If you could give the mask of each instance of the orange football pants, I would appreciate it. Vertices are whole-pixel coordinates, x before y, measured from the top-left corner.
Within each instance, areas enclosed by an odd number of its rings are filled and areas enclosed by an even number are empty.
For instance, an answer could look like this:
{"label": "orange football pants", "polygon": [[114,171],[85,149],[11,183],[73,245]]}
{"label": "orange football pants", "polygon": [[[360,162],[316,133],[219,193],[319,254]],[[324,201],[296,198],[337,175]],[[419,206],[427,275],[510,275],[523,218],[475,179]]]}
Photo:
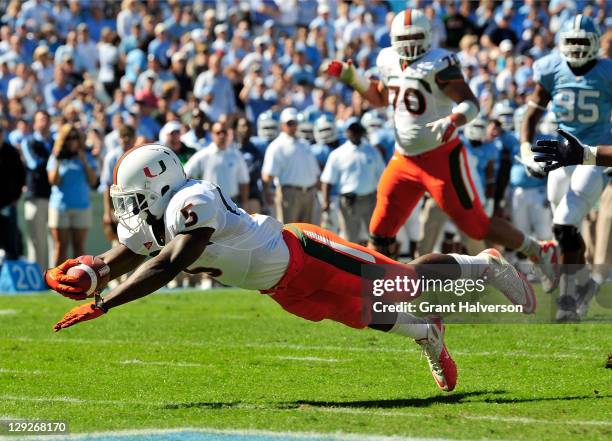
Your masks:
{"label": "orange football pants", "polygon": [[358,329],[368,326],[371,322],[371,298],[365,290],[367,286],[363,276],[363,265],[385,265],[383,277],[407,276],[416,278],[417,274],[413,267],[399,263],[375,251],[347,241],[324,229],[314,225],[302,223],[295,223],[284,226],[283,237],[290,251],[290,261],[285,274],[274,288],[260,292],[268,294],[288,312],[311,321],[330,319]]}
{"label": "orange football pants", "polygon": [[473,182],[467,160],[465,149],[458,137],[432,151],[414,156],[407,156],[396,151],[380,179],[377,194],[377,204],[371,219],[369,229],[371,234],[379,237],[388,238],[395,236],[425,192],[429,193],[444,212],[448,214],[460,230],[472,238],[479,240],[485,238],[490,226],[490,220],[484,210]]}

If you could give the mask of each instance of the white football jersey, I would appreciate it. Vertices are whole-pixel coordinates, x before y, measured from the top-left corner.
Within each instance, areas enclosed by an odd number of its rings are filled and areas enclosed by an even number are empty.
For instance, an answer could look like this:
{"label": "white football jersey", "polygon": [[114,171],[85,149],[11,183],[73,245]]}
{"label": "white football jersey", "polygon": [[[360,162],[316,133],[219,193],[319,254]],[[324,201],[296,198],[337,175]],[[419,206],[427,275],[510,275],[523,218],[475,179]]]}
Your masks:
{"label": "white football jersey", "polygon": [[[166,244],[178,234],[202,227],[209,227],[215,230],[205,251],[186,271],[194,273],[204,272],[224,284],[249,289],[262,290],[272,288],[284,274],[289,262],[289,251],[282,237],[283,225],[274,218],[258,214],[252,216],[236,206],[232,200],[224,196],[217,186],[207,181],[189,180],[170,200],[164,216]],[[146,224],[137,232],[132,234],[120,225],[118,229],[119,241],[135,253],[143,255],[154,255],[163,248],[157,241],[150,226]]]}
{"label": "white football jersey", "polygon": [[388,88],[389,96],[389,105],[393,107],[395,131],[396,149],[409,156],[420,154],[434,149],[440,145],[432,131],[426,124],[445,117],[451,114],[454,102],[442,92],[436,80],[436,74],[452,66],[458,66],[459,62],[455,54],[440,48],[431,49],[427,53],[404,69],[401,67],[403,62],[393,48],[389,47],[381,50],[376,61],[382,83]]}

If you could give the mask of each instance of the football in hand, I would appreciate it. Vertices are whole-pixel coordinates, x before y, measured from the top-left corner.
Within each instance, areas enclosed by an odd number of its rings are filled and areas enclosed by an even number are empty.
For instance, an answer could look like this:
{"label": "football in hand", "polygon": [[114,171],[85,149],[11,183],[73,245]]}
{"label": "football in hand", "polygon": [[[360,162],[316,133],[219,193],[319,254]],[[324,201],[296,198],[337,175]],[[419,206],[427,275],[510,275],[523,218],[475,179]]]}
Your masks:
{"label": "football in hand", "polygon": [[100,258],[89,255],[83,255],[76,258],[81,263],[73,267],[69,268],[66,274],[77,278],[77,281],[70,284],[80,288],[89,296],[93,295],[95,292],[100,291],[106,286],[109,280],[110,270],[109,266]]}

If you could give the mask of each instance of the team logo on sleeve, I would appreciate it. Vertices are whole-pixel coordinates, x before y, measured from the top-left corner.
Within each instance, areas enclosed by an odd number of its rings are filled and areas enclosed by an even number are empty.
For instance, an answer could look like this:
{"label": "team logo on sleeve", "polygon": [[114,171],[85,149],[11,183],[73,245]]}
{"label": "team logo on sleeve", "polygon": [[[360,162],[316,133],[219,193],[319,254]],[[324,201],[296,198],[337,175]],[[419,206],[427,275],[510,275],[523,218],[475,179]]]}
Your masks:
{"label": "team logo on sleeve", "polygon": [[162,174],[166,171],[166,166],[162,159],[158,163],[161,169],[160,173],[154,174],[153,174],[149,168],[150,167],[144,167],[143,171],[144,171],[145,176],[149,178],[153,178],[158,176]]}

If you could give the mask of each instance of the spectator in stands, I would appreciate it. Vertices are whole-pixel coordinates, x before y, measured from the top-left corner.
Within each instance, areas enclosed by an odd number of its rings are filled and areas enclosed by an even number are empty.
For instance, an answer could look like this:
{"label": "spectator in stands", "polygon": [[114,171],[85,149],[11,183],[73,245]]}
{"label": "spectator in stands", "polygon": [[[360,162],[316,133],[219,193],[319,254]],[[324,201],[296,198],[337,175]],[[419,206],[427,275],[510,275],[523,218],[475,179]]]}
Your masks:
{"label": "spectator in stands", "polygon": [[218,52],[209,57],[209,70],[200,74],[195,82],[193,94],[196,98],[203,99],[213,99],[209,102],[211,113],[207,112],[213,121],[218,120],[221,115],[232,115],[237,109],[233,87],[229,79],[222,71],[222,57]]}
{"label": "spectator in stands", "polygon": [[54,71],[54,81],[45,87],[44,95],[46,106],[51,115],[55,115],[59,113],[63,99],[70,95],[72,90],[72,86],[66,82],[66,76],[61,66],[57,66]]}
{"label": "spectator in stands", "polygon": [[21,238],[17,223],[17,214],[16,205],[21,195],[23,187],[25,183],[25,170],[18,151],[6,140],[4,123],[0,123],[0,179],[2,183],[2,192],[0,192],[0,249],[3,249],[7,260],[15,260],[19,258],[22,253]]}
{"label": "spectator in stands", "polygon": [[181,123],[177,121],[170,121],[164,125],[161,130],[159,136],[161,143],[171,148],[178,157],[182,164],[185,165],[190,158],[196,153],[196,150],[187,146],[181,141],[182,127]]}
{"label": "spectator in stands", "polygon": [[[262,168],[262,178],[267,205],[273,206],[276,201],[276,215],[282,223],[301,222],[312,222],[316,200],[317,187],[320,170],[317,162],[308,145],[297,137],[297,127],[298,113],[296,109],[290,107],[283,110],[280,117],[281,123],[281,134],[267,147]],[[276,198],[272,195],[271,186],[273,182],[276,186]]]}
{"label": "spectator in stands", "polygon": [[118,79],[116,76],[117,65],[119,61],[119,51],[114,42],[116,36],[110,28],[106,27],[101,30],[101,36],[100,41],[97,45],[97,49],[99,60],[100,69],[99,70],[98,79],[101,83],[109,97],[112,97],[118,85]]}
{"label": "spectator in stands", "polygon": [[510,27],[510,23],[512,19],[512,15],[499,15],[494,23],[490,24],[485,31],[481,39],[481,44],[486,48],[491,48],[494,46],[498,46],[503,41],[507,39],[511,41],[513,45],[516,45],[519,40],[515,32]]}
{"label": "spectator in stands", "polygon": [[122,38],[127,37],[130,33],[133,24],[141,22],[142,17],[138,9],[136,0],[124,0],[121,6],[121,10],[117,16],[117,31],[118,35]]}
{"label": "spectator in stands", "polygon": [[97,177],[95,160],[86,150],[83,136],[73,124],[63,124],[59,129],[47,167],[49,183],[52,187],[49,203],[49,225],[53,242],[53,259],[52,266],[60,263],[68,257],[69,253],[68,248],[72,245],[72,255],[77,256],[85,254],[85,241],[92,221],[89,190],[96,185]]}
{"label": "spectator in stands", "polygon": [[88,27],[86,23],[80,23],[77,27],[77,34],[76,55],[79,60],[84,71],[88,72],[88,74],[94,76],[98,69],[99,57],[98,48],[95,43],[90,37]]}
{"label": "spectator in stands", "polygon": [[181,137],[182,142],[189,147],[196,150],[200,150],[207,146],[210,142],[207,129],[210,124],[210,120],[204,112],[197,107],[192,111],[189,123],[190,130]]}
{"label": "spectator in stands", "polygon": [[54,141],[50,131],[50,118],[47,112],[40,110],[34,115],[33,132],[21,145],[22,154],[25,160],[26,172],[26,199],[24,207],[24,215],[26,223],[27,243],[27,256],[29,261],[37,262],[42,270],[48,267],[48,241],[47,230],[49,199],[51,190],[46,169],[47,163],[52,150]]}

